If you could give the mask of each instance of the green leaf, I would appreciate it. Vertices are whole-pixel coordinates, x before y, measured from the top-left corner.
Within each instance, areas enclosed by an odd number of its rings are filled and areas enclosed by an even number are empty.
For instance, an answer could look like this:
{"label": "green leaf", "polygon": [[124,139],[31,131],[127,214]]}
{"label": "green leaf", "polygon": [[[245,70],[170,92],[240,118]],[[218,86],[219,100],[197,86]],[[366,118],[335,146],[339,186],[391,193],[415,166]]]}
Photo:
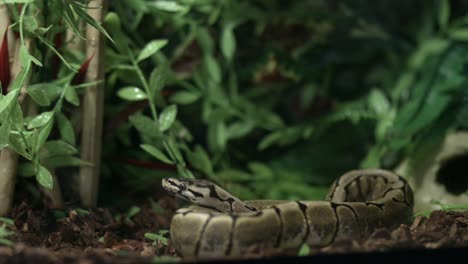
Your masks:
{"label": "green leaf", "polygon": [[84,161],[79,158],[74,156],[70,156],[66,155],[67,156],[56,156],[43,158],[41,161],[43,164],[50,168],[64,167],[77,166],[92,166],[92,163]]}
{"label": "green leaf", "polygon": [[171,96],[170,99],[171,102],[184,105],[186,104],[190,104],[196,101],[201,97],[200,93],[193,91],[180,91]]}
{"label": "green leaf", "polygon": [[438,22],[440,27],[444,32],[447,27],[450,16],[450,4],[449,0],[441,0],[439,1],[438,16]]}
{"label": "green leaf", "polygon": [[127,219],[131,219],[132,218],[136,215],[141,211],[140,207],[136,206],[131,206],[131,207],[128,211],[126,215]]}
{"label": "green leaf", "polygon": [[[420,69],[428,56],[435,55],[439,54],[445,50],[450,45],[450,41],[445,38],[434,37],[427,40],[422,43],[420,48],[418,48],[416,52],[410,57],[409,64],[411,69]],[[409,75],[408,77],[413,77]]]}
{"label": "green leaf", "polygon": [[380,90],[375,89],[373,90],[372,90],[369,96],[369,104],[370,106],[374,111],[376,113],[379,115],[384,115],[388,112],[390,107],[390,103],[389,102],[385,96]]}
{"label": "green leaf", "polygon": [[466,28],[455,28],[457,29],[450,30],[449,33],[449,37],[452,39],[460,41],[468,41],[468,29]]}
{"label": "green leaf", "polygon": [[8,120],[2,123],[0,127],[0,150],[9,145],[9,137],[11,125],[11,122],[8,118]]}
{"label": "green leaf", "polygon": [[197,145],[194,151],[192,152],[188,152],[187,155],[188,160],[192,167],[193,167],[203,172],[208,175],[214,174],[213,173],[213,169],[211,161],[209,158],[208,154],[206,152],[201,146]]}
{"label": "green leaf", "polygon": [[[106,36],[111,42],[115,42],[113,40],[104,28],[95,20],[82,9],[79,5],[75,4],[73,4],[73,9],[76,13],[76,14],[82,18],[89,24],[95,28],[100,32]],[[74,2],[69,2],[72,3]]]}
{"label": "green leaf", "polygon": [[78,153],[78,151],[75,147],[64,141],[60,140],[53,140],[46,142],[44,146],[42,147],[44,148],[46,152],[41,155],[41,157],[49,157],[65,155],[73,155]]}
{"label": "green leaf", "polygon": [[33,146],[35,151],[39,151],[40,149],[46,141],[49,136],[52,129],[54,123],[52,118],[51,122],[47,122],[46,125],[39,129],[39,133],[37,139],[37,145],[35,146]]}
{"label": "green leaf", "polygon": [[217,178],[227,181],[237,181],[235,182],[242,181],[248,181],[252,180],[252,175],[249,174],[239,170],[229,169],[225,169],[227,170],[223,170],[217,173]]}
{"label": "green leaf", "polygon": [[415,133],[421,129],[427,126],[437,118],[446,108],[452,99],[451,96],[438,94],[439,93],[431,93],[425,103],[423,107],[413,119],[406,127],[401,127],[402,130],[405,130],[405,133]]}
{"label": "green leaf", "polygon": [[70,103],[75,106],[79,106],[80,105],[80,101],[75,89],[72,87],[66,87],[65,94],[65,99]]}
{"label": "green leaf", "polygon": [[26,146],[24,141],[22,137],[18,134],[10,134],[9,139],[9,147],[16,151],[15,152],[24,157],[28,159],[31,159],[31,155],[26,151]]}
{"label": "green leaf", "polygon": [[164,245],[168,245],[168,239],[164,237],[161,235],[153,233],[145,233],[144,236],[146,238],[153,241],[159,241]]}
{"label": "green leaf", "polygon": [[236,47],[236,43],[235,36],[233,30],[233,25],[229,24],[228,25],[224,27],[222,32],[221,39],[221,49],[224,56],[228,61],[231,61],[233,57]]}
{"label": "green leaf", "polygon": [[147,116],[140,114],[136,114],[129,117],[130,122],[142,135],[150,137],[156,137],[161,136],[161,133],[157,122]]}
{"label": "green leaf", "polygon": [[17,100],[13,105],[11,109],[10,118],[11,124],[14,126],[12,127],[20,132],[21,132],[24,130],[24,126],[23,113],[21,107],[18,102]]}
{"label": "green leaf", "polygon": [[225,148],[227,139],[226,127],[224,122],[217,122],[216,126],[215,127],[216,142],[217,144],[220,148],[222,150]]}
{"label": "green leaf", "polygon": [[108,12],[106,16],[104,18],[104,23],[106,27],[114,38],[115,39],[114,43],[113,43],[119,52],[123,54],[126,54],[129,49],[128,44],[128,39],[126,35],[122,33],[121,26],[121,22],[119,16],[114,12]]}
{"label": "green leaf", "polygon": [[215,58],[211,55],[206,55],[204,58],[204,64],[208,73],[212,80],[216,83],[220,83],[222,78],[221,73],[220,67],[218,63]]}
{"label": "green leaf", "polygon": [[257,147],[258,150],[262,151],[278,142],[283,136],[283,135],[282,131],[276,131],[274,132],[273,132],[264,137],[260,142]]}
{"label": "green leaf", "polygon": [[[10,93],[14,91],[16,91],[16,93],[19,93],[19,91],[23,86],[25,83],[31,72],[31,64],[29,64],[26,66],[21,68],[20,72],[11,84],[11,86]],[[1,112],[1,106],[0,108],[0,114]]]}
{"label": "green leaf", "polygon": [[7,239],[1,238],[0,239],[0,244],[4,244],[2,245],[13,247],[15,244],[11,241]]}
{"label": "green leaf", "polygon": [[138,101],[143,100],[148,98],[145,92],[139,88],[138,87],[134,87],[130,86],[129,87],[125,87],[120,89],[118,92],[118,96],[123,99],[130,101]]}
{"label": "green leaf", "polygon": [[174,162],[169,159],[164,153],[155,147],[151,145],[145,144],[140,145],[140,147],[148,153],[157,159],[163,162],[170,164],[174,164]]}
{"label": "green leaf", "polygon": [[178,3],[174,1],[164,0],[158,0],[160,1],[155,1],[147,2],[148,5],[152,7],[156,8],[163,11],[170,12],[179,12],[186,11],[187,9],[187,7],[183,6]]}
{"label": "green leaf", "polygon": [[305,242],[301,247],[298,253],[298,256],[305,256],[310,255],[310,248]]}
{"label": "green leaf", "polygon": [[33,0],[3,0],[2,2],[6,3],[7,4],[19,4],[32,3],[35,1]]}
{"label": "green leaf", "polygon": [[35,87],[31,86],[30,86],[26,88],[27,95],[28,94],[38,105],[43,106],[49,106],[51,103],[51,101],[44,90],[42,89],[36,89]]}
{"label": "green leaf", "polygon": [[151,41],[147,44],[145,46],[141,51],[139,55],[138,54],[137,62],[139,62],[151,56],[157,52],[163,47],[167,45],[168,41],[165,39],[161,39],[163,40],[153,40]]}
{"label": "green leaf", "polygon": [[198,28],[196,34],[197,40],[200,45],[202,49],[205,54],[212,54],[214,51],[214,47],[213,40],[207,28],[203,27],[199,27],[201,28]]}
{"label": "green leaf", "polygon": [[245,121],[247,122],[236,122],[229,125],[226,129],[226,133],[228,138],[230,139],[241,138],[243,137],[252,131],[255,127],[253,122]]}
{"label": "green leaf", "polygon": [[41,35],[45,35],[52,27],[54,25],[50,25],[47,27],[38,27],[36,33],[37,34]]}
{"label": "green leaf", "polygon": [[[26,91],[32,98],[34,100],[40,105],[42,106],[47,106],[61,95],[63,87],[61,87],[58,85],[54,83],[37,83],[39,84],[29,85],[27,86]],[[45,105],[45,103],[50,103],[47,105]],[[42,98],[44,96],[48,98]]]}
{"label": "green leaf", "polygon": [[72,124],[68,118],[64,115],[62,113],[58,112],[56,116],[57,124],[61,137],[64,141],[70,143],[68,144],[75,145],[76,143],[76,139],[74,131]]}
{"label": "green leaf", "polygon": [[256,162],[250,162],[248,165],[249,170],[252,171],[252,172],[256,179],[267,180],[273,179],[274,175],[274,172],[267,166],[262,163]]}
{"label": "green leaf", "polygon": [[185,178],[193,179],[195,178],[193,174],[192,174],[190,170],[189,170],[185,167],[179,164],[177,164],[177,171],[180,177]]}
{"label": "green leaf", "polygon": [[80,208],[77,208],[75,209],[77,213],[81,216],[89,215],[90,213],[88,210]]}
{"label": "green leaf", "polygon": [[160,131],[165,131],[171,127],[175,120],[177,113],[177,105],[171,105],[167,107],[161,112],[161,113],[159,117],[159,125]]}
{"label": "green leaf", "polygon": [[0,217],[0,222],[2,222],[12,226],[14,225],[14,220],[9,218],[4,217]]}
{"label": "green leaf", "polygon": [[162,90],[165,84],[166,80],[167,73],[167,69],[165,65],[160,65],[152,71],[150,75],[149,83],[149,87],[151,92],[153,96]]}
{"label": "green leaf", "polygon": [[167,152],[172,154],[175,159],[178,163],[185,166],[185,161],[183,158],[182,154],[179,149],[173,137],[169,137],[164,143],[164,146]]}
{"label": "green leaf", "polygon": [[51,119],[53,117],[54,113],[53,111],[47,111],[49,112],[44,112],[37,116],[32,119],[28,125],[28,129],[32,129],[41,127],[48,123]]}
{"label": "green leaf", "polygon": [[38,66],[40,67],[44,66],[42,64],[37,58],[30,54],[30,58],[33,63]]}
{"label": "green leaf", "polygon": [[53,179],[52,175],[48,169],[43,166],[39,164],[38,163],[36,174],[36,178],[39,183],[43,186],[49,189],[53,189]]}
{"label": "green leaf", "polygon": [[138,13],[144,13],[148,11],[148,9],[146,3],[148,3],[144,0],[124,0],[125,6],[137,12]]}
{"label": "green leaf", "polygon": [[19,92],[19,90],[14,90],[10,92],[0,100],[0,114],[2,114],[5,110],[5,109],[11,105],[11,103],[15,101]]}

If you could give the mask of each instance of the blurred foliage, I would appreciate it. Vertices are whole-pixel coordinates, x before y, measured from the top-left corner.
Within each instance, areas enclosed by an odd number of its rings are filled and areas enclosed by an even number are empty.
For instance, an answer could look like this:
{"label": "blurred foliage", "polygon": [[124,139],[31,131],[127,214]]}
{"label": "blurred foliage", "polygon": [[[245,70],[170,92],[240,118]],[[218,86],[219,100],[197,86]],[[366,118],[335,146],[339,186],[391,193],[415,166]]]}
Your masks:
{"label": "blurred foliage", "polygon": [[[206,178],[212,179],[244,199],[322,199],[332,180],[350,169],[375,167],[392,168],[404,159],[419,159],[449,131],[466,130],[468,126],[468,90],[465,64],[468,60],[468,0],[367,1],[359,0],[298,1],[272,0],[112,0],[103,26],[113,41],[108,41],[106,49],[105,110],[102,189],[105,199],[119,203],[124,195],[117,197],[111,187],[118,184],[126,186],[126,193],[154,190],[162,177],[171,176]],[[65,15],[65,24],[79,34],[75,27],[79,18],[92,24],[73,8],[80,8],[83,1],[56,1],[47,3],[68,3],[61,6]],[[63,51],[66,56],[62,73],[77,66],[75,61],[83,61],[83,55],[72,57],[73,51]],[[41,54],[54,54],[46,44]],[[39,78],[31,84],[44,82]]]}
{"label": "blurred foliage", "polygon": [[[392,168],[405,158],[422,158],[425,148],[441,139],[448,131],[467,128],[468,119],[465,63],[468,59],[467,1],[282,1],[278,0],[236,1],[158,1],[113,1],[105,25],[117,42],[107,50],[107,101],[107,116],[110,126],[106,153],[108,174],[135,183],[149,182],[154,171],[135,168],[135,161],[156,159],[171,166],[152,163],[153,169],[161,171],[161,177],[174,174],[185,177],[206,177],[216,181],[242,198],[303,199],[322,199],[331,181],[347,170],[362,167]],[[116,95],[131,102],[122,105]],[[135,149],[138,144],[146,153]],[[148,103],[135,103],[143,99]]]}

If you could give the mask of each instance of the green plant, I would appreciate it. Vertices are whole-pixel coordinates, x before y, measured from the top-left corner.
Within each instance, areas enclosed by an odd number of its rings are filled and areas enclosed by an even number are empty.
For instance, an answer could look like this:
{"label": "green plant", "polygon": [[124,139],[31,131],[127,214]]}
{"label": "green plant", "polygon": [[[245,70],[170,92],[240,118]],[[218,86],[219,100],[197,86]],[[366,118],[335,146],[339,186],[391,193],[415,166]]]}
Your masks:
{"label": "green plant", "polygon": [[[106,155],[115,155],[116,149],[138,145],[153,158],[167,164],[153,163],[161,177],[176,173],[182,177],[207,177],[220,183],[244,199],[267,197],[280,199],[323,198],[326,186],[338,175],[354,167],[393,167],[405,158],[418,159],[423,150],[448,131],[461,128],[465,104],[460,98],[466,80],[463,69],[466,59],[466,16],[452,12],[449,1],[438,1],[432,6],[418,1],[398,6],[388,2],[385,9],[373,4],[365,7],[344,0],[336,10],[323,3],[267,1],[203,1],[199,2],[173,1],[167,5],[157,2],[139,1],[139,5],[128,5],[124,2],[116,3],[104,22],[117,44],[107,51],[109,91],[130,102],[110,109],[109,114],[117,114],[117,119],[128,118],[130,124],[121,125],[109,139],[110,147]],[[133,160],[148,160],[149,156],[134,149],[118,157],[129,164],[106,163],[109,173],[117,174],[125,167],[125,173],[145,181],[151,171],[131,168]],[[392,21],[375,19],[373,12],[381,14],[397,10],[405,10],[397,16],[402,19],[409,13],[413,19],[406,28],[395,28]],[[138,134],[130,141],[126,135],[135,130]],[[108,101],[119,102],[109,94]],[[125,11],[133,14],[132,18],[125,16]],[[304,182],[314,186],[304,188]]]}
{"label": "green plant", "polygon": [[[92,84],[82,84],[83,72],[87,66],[85,62],[79,70],[84,55],[77,50],[68,53],[58,44],[67,29],[73,30],[77,37],[82,37],[77,25],[83,21],[92,25],[108,36],[105,30],[84,11],[88,8],[79,1],[9,1],[7,7],[12,20],[11,29],[19,33],[19,55],[20,71],[10,85],[2,81],[4,95],[0,96],[0,149],[7,147],[11,148],[28,161],[20,165],[19,173],[24,176],[34,176],[43,187],[53,188],[53,180],[50,170],[57,167],[90,165],[77,159],[76,138],[71,121],[64,113],[72,106],[78,106],[80,102],[77,94],[81,88]],[[25,95],[21,90],[23,86],[27,95],[35,102],[28,108],[30,112],[32,107],[39,110],[39,114],[28,115],[24,113],[26,109],[24,105],[20,105]],[[54,13],[44,12],[36,16],[37,10],[46,10],[54,7]],[[42,67],[50,64],[59,59],[64,67],[59,67],[56,62],[52,67]],[[35,48],[30,48],[30,42],[36,42]],[[1,70],[8,73],[10,69],[6,68]]]}
{"label": "green plant", "polygon": [[145,233],[144,237],[155,242],[152,243],[156,244],[155,243],[159,242],[162,244],[167,246],[168,244],[168,239],[165,237],[163,236],[169,232],[169,230],[159,230],[158,234],[154,233]]}
{"label": "green plant", "polygon": [[2,244],[6,246],[12,246],[15,244],[10,240],[7,238],[15,234],[15,232],[9,230],[8,227],[14,225],[13,221],[14,220],[2,217],[1,217],[0,221],[3,222],[0,226],[0,244]]}
{"label": "green plant", "polygon": [[[242,198],[305,199],[322,199],[331,181],[343,172],[356,167],[374,167],[393,168],[403,160],[417,162],[450,131],[466,129],[466,103],[467,19],[463,3],[440,0],[428,4],[424,1],[371,3],[362,4],[358,1],[341,1],[335,4],[317,1],[219,1],[215,0],[193,1],[112,1],[102,26],[86,14],[86,1],[50,0],[48,7],[40,1],[32,1],[20,10],[9,9],[15,23],[11,26],[20,33],[23,70],[0,102],[1,130],[13,132],[0,141],[25,157],[18,171],[23,175],[36,175],[40,183],[50,187],[52,176],[48,170],[63,165],[88,165],[77,159],[76,118],[68,113],[79,103],[77,94],[88,84],[74,83],[81,71],[75,72],[90,59],[77,52],[61,50],[54,45],[53,38],[68,29],[81,39],[79,20],[92,25],[110,39],[105,48],[105,85],[104,118],[105,122],[102,176],[104,182],[120,183],[137,194],[164,176],[211,178]],[[24,119],[16,99],[30,74],[31,80],[25,89],[40,108],[41,114]],[[56,55],[63,63],[56,77],[42,66]],[[47,10],[52,6],[65,15],[33,16],[34,9]],[[31,51],[26,48],[25,37],[41,43]],[[60,153],[50,154],[50,149],[60,149]],[[110,197],[117,204],[121,197]]]}
{"label": "green plant", "polygon": [[[468,210],[468,204],[445,204],[440,202],[440,201],[433,200],[432,199],[431,204],[439,206],[441,211],[459,211]],[[416,212],[413,216],[413,217],[422,216],[429,217],[431,213],[434,210],[421,210],[423,211]]]}

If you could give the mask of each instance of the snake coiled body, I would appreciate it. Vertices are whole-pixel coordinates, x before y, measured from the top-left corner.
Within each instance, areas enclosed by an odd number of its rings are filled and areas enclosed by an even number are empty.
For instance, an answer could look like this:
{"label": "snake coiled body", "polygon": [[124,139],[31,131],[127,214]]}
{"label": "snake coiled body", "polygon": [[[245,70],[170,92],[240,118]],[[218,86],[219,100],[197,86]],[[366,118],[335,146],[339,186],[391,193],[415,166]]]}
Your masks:
{"label": "snake coiled body", "polygon": [[196,256],[200,257],[237,256],[256,250],[267,251],[277,249],[296,251],[305,243],[311,246],[325,246],[342,236],[365,237],[378,227],[393,227],[410,219],[413,207],[413,193],[406,181],[395,173],[386,170],[370,169],[350,171],[338,178],[332,185],[325,201],[278,201],[270,200],[242,201],[211,182],[185,179],[163,179],[163,187],[170,193],[195,203],[200,206],[179,209],[172,218],[170,230],[171,240],[176,250],[184,257]]}

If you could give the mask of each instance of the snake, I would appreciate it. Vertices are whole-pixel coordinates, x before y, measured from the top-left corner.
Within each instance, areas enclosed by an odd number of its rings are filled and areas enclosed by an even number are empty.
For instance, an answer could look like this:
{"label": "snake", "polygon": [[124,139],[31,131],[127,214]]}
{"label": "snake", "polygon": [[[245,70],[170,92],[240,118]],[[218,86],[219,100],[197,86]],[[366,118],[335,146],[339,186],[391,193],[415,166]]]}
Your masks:
{"label": "snake", "polygon": [[348,171],[336,179],[332,184],[325,200],[313,201],[263,200],[241,200],[211,181],[201,179],[167,178],[162,179],[162,187],[170,194],[190,202],[195,205],[178,209],[173,215],[170,225],[170,240],[176,251],[183,257],[210,257],[241,256],[254,252],[266,252],[276,250],[287,252],[298,252],[302,245],[313,247],[323,247],[331,244],[338,239],[346,237],[363,238],[369,235],[378,228],[392,228],[410,220],[413,210],[413,191],[405,179],[392,171],[380,169],[363,169]]}

